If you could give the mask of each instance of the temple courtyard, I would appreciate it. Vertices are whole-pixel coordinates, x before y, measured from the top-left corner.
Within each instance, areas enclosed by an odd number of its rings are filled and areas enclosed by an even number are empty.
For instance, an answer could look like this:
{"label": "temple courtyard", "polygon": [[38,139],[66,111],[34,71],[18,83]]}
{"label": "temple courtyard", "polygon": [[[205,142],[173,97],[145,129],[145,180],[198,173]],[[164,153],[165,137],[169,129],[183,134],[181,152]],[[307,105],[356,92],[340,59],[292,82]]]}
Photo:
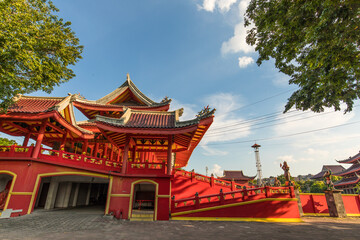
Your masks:
{"label": "temple courtyard", "polygon": [[119,220],[103,217],[103,209],[91,207],[49,211],[43,210],[36,210],[32,214],[8,219],[0,219],[0,239],[50,239],[54,240],[61,239],[174,239],[180,239],[184,240],[191,239],[359,239],[358,234],[360,230],[360,218],[347,218],[341,219],[326,217],[304,217],[302,223],[281,223],[259,222],[215,222],[193,221],[166,221],[144,222],[134,222],[126,220]]}

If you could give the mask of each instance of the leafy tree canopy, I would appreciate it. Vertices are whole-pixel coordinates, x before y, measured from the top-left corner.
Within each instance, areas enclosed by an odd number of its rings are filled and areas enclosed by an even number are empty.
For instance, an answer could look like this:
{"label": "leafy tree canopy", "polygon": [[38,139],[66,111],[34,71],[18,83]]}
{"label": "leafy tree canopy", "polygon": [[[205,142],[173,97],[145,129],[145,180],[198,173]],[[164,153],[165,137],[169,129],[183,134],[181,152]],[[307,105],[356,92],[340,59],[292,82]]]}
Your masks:
{"label": "leafy tree canopy", "polygon": [[252,27],[247,36],[247,44],[255,45],[259,55],[257,64],[261,65],[264,60],[274,59],[276,67],[283,73],[291,77],[289,83],[298,85],[299,89],[292,94],[285,107],[285,112],[294,106],[298,109],[303,110],[310,109],[315,112],[321,112],[326,107],[332,107],[336,110],[340,110],[340,104],[344,102],[347,106],[345,112],[351,111],[353,107],[353,102],[360,97],[360,16],[360,0],[313,0],[309,1],[281,0],[252,0],[245,15],[245,25]]}
{"label": "leafy tree canopy", "polygon": [[13,97],[19,94],[26,94],[40,90],[50,93],[55,86],[67,81],[75,76],[69,65],[74,65],[81,57],[83,46],[79,46],[79,40],[71,29],[71,22],[65,22],[55,14],[58,10],[51,1],[45,0],[2,0],[0,3],[0,107],[5,110],[12,102]]}
{"label": "leafy tree canopy", "polygon": [[0,146],[9,146],[17,144],[18,143],[14,140],[8,140],[10,139],[0,137]]}

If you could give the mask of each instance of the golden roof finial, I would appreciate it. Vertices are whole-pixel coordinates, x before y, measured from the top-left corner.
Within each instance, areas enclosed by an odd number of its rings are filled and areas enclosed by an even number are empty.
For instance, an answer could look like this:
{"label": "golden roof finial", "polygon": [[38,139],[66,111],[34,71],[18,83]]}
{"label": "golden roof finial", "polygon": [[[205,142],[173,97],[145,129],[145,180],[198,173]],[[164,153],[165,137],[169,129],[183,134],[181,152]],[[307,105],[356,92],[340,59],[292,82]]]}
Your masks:
{"label": "golden roof finial", "polygon": [[127,75],[126,80],[129,81],[130,81],[130,76],[128,72]]}

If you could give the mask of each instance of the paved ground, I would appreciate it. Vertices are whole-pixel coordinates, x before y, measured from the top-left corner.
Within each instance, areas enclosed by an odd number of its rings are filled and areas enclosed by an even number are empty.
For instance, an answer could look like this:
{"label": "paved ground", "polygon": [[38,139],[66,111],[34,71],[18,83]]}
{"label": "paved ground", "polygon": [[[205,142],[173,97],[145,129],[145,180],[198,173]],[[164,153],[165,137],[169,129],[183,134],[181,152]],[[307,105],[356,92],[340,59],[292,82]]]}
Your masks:
{"label": "paved ground", "polygon": [[33,214],[15,218],[7,219],[0,219],[0,239],[49,239],[54,240],[67,239],[124,239],[128,240],[135,239],[169,239],[173,240],[204,239],[285,239],[289,240],[320,239],[360,239],[360,218],[337,219],[322,217],[305,217],[303,223],[269,223],[247,222],[195,222],[191,221],[141,222],[134,222],[113,220],[102,217],[102,210],[94,208],[84,208],[80,209],[49,211],[35,211]]}

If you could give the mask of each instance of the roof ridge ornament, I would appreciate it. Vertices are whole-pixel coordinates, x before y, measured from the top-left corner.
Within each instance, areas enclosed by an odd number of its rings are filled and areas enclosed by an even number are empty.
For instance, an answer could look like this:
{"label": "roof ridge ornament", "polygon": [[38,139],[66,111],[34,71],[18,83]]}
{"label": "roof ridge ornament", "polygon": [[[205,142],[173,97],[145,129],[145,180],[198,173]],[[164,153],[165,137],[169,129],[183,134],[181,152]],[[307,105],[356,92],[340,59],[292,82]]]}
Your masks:
{"label": "roof ridge ornament", "polygon": [[210,109],[209,105],[208,105],[205,107],[200,111],[198,113],[196,116],[196,118],[203,118],[211,115],[215,113],[214,112],[217,110],[215,108],[211,110]]}
{"label": "roof ridge ornament", "polygon": [[127,73],[126,80],[128,82],[130,82],[131,81],[129,73]]}

